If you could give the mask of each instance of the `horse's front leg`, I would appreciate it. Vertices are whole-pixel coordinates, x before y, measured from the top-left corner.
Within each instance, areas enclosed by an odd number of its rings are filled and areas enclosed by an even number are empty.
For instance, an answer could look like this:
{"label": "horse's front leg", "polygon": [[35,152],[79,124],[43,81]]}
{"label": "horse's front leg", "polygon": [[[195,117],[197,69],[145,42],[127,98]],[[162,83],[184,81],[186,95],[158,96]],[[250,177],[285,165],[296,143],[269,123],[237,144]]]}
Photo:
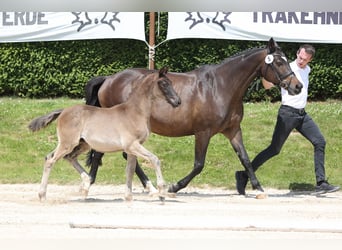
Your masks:
{"label": "horse's front leg", "polygon": [[[98,170],[99,166],[103,165],[102,164],[102,158],[104,154],[96,151],[92,150],[88,153],[87,158],[87,165],[91,167],[90,168],[89,175],[91,179],[91,184],[95,183]],[[140,166],[138,162],[137,162],[135,170],[136,175],[137,175],[141,182],[144,188],[146,188],[148,192],[155,192],[157,191],[148,177]],[[127,153],[123,152],[123,156],[127,161]]]}
{"label": "horse's front leg", "polygon": [[[143,185],[143,186],[147,191],[147,192],[151,193],[155,193],[159,192],[157,190],[149,179],[147,175],[145,174],[138,161],[136,163],[135,172],[139,179]],[[127,161],[127,154],[126,152],[122,152],[124,153],[122,154],[125,160],[126,159]]]}
{"label": "horse's front leg", "polygon": [[[149,151],[142,145],[137,141],[132,144],[127,152],[129,154],[128,152],[149,161],[152,165],[155,171],[157,179],[158,195],[163,199],[167,194],[165,190],[165,182],[162,174],[160,161],[158,157]],[[150,192],[150,196],[155,194]]]}
{"label": "horse's front leg", "polygon": [[211,134],[209,130],[205,131],[203,131],[195,134],[195,158],[193,170],[186,176],[182,179],[176,183],[171,185],[170,186],[168,191],[172,193],[175,193],[184,188],[190,183],[193,178],[199,174],[200,174],[204,167],[207,150],[211,136]]}
{"label": "horse's front leg", "polygon": [[230,141],[232,146],[239,158],[242,164],[247,172],[251,182],[252,188],[255,189],[259,190],[260,192],[264,192],[264,191],[256,176],[254,172],[243,142],[241,129],[239,129],[231,139],[229,135],[230,134],[224,134]]}

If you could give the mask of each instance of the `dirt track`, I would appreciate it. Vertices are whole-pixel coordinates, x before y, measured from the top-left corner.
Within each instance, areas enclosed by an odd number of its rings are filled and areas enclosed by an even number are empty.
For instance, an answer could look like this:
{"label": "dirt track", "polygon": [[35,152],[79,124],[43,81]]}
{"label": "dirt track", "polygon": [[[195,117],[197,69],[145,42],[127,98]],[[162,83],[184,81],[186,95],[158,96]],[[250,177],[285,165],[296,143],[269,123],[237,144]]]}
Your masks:
{"label": "dirt track", "polygon": [[102,186],[96,185],[91,187],[88,198],[84,200],[79,195],[77,186],[68,186],[48,185],[47,201],[43,203],[39,202],[37,194],[39,184],[28,184],[26,185],[0,185],[0,240],[27,239],[93,239],[97,240],[101,239],[125,241],[140,240],[186,240],[212,240],[216,242],[239,239],[300,239],[309,240],[326,239],[342,240],[342,191],[318,197],[303,193],[292,193],[287,190],[267,190],[268,198],[263,200],[255,199],[255,194],[250,191],[248,197],[238,196],[235,190],[188,188],[180,191],[175,198],[167,198],[164,204],[157,198],[150,197],[138,187],[134,191],[133,202],[128,203],[123,200],[124,186]]}

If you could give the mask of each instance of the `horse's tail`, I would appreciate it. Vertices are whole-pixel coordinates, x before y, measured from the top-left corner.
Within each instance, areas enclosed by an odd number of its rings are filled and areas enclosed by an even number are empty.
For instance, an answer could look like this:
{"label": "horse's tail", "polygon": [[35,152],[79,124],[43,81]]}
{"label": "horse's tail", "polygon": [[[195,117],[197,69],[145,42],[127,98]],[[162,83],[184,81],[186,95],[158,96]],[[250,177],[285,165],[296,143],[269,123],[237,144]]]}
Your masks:
{"label": "horse's tail", "polygon": [[89,80],[86,85],[84,90],[85,90],[86,105],[98,106],[99,108],[100,104],[98,98],[98,92],[101,86],[105,80],[107,78],[104,76],[97,76],[99,77],[95,77]]}
{"label": "horse's tail", "polygon": [[55,120],[56,120],[63,110],[64,109],[60,109],[58,110],[52,111],[51,113],[38,117],[32,120],[28,126],[29,129],[34,132],[46,127],[47,126],[52,122]]}
{"label": "horse's tail", "polygon": [[[98,99],[98,92],[99,90],[106,78],[105,76],[100,76],[92,78],[88,81],[85,87],[85,92],[86,104],[89,105],[101,107]],[[94,163],[96,165],[102,165],[101,158],[101,154],[91,149],[88,153],[87,156],[86,162],[86,166],[91,167],[91,171],[92,173]],[[93,182],[95,177],[93,175],[93,179],[92,183]],[[96,170],[95,170],[95,176],[96,174]]]}

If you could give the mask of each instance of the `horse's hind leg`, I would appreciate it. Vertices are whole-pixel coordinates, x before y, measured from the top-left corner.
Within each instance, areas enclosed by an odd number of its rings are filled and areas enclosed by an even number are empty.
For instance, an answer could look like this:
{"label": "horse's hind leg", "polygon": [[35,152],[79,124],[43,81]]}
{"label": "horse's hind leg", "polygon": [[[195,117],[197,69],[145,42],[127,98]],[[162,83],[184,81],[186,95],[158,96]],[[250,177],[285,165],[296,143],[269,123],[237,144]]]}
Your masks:
{"label": "horse's hind leg", "polygon": [[61,158],[65,155],[65,151],[61,149],[60,145],[58,145],[56,149],[47,155],[45,160],[42,178],[38,195],[41,201],[46,199],[46,194],[48,181],[51,170],[55,163]]}
{"label": "horse's hind leg", "polygon": [[42,175],[40,187],[38,195],[41,201],[46,199],[46,195],[48,180],[51,170],[56,160],[53,159],[54,153],[54,151],[53,151],[50,153],[45,157],[45,161],[43,171],[43,175]]}
{"label": "horse's hind leg", "polygon": [[[254,171],[253,170],[252,165],[249,159],[249,157],[245,149],[243,142],[241,129],[239,130],[238,130],[234,137],[230,140],[231,144],[238,156],[242,164],[247,172],[249,177],[250,177],[251,184],[253,188],[259,190],[260,192],[264,192],[264,191],[256,176]],[[230,137],[229,136],[225,134],[224,135],[228,138]]]}
{"label": "horse's hind leg", "polygon": [[87,197],[91,183],[91,178],[87,173],[83,167],[81,166],[77,160],[77,157],[82,153],[89,149],[89,145],[82,140],[81,140],[79,145],[73,149],[73,151],[65,156],[63,158],[70,162],[80,175],[82,182],[81,181],[80,191],[85,198]]}
{"label": "horse's hind leg", "polygon": [[99,166],[103,165],[102,164],[102,158],[104,154],[100,152],[94,151],[96,150],[91,149],[87,156],[87,166],[90,166],[89,176],[91,177],[91,184],[93,184],[95,183],[98,170]]}
{"label": "horse's hind leg", "polygon": [[127,201],[131,201],[133,196],[132,195],[132,185],[133,177],[135,170],[135,169],[137,162],[137,158],[135,155],[129,154],[130,155],[125,155],[127,156],[126,173],[126,183],[125,200]]}

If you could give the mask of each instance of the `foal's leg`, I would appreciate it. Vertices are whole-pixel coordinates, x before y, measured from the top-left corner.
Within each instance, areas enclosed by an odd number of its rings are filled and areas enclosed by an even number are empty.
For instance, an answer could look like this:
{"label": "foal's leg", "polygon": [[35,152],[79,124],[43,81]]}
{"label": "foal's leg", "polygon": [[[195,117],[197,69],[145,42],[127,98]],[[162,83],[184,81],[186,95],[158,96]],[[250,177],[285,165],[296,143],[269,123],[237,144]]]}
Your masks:
{"label": "foal's leg", "polygon": [[81,140],[79,145],[73,149],[74,150],[63,158],[65,159],[71,163],[73,167],[77,170],[80,175],[82,181],[81,184],[80,191],[83,195],[86,198],[88,194],[91,183],[91,178],[87,173],[84,168],[80,165],[77,159],[78,156],[82,153],[88,150],[89,150],[89,145],[82,140]]}
{"label": "foal's leg", "polygon": [[43,175],[42,175],[40,187],[38,195],[41,201],[46,199],[46,195],[48,180],[51,170],[53,166],[56,161],[53,157],[54,155],[54,151],[50,152],[45,158],[45,161],[43,171]]}
{"label": "foal's leg", "polygon": [[164,196],[165,196],[166,192],[165,191],[166,186],[162,174],[161,169],[161,165],[160,161],[157,156],[152,153],[149,151],[138,142],[137,141],[131,145],[129,149],[130,150],[125,151],[129,154],[133,154],[137,156],[147,160],[150,161],[155,171],[157,179],[157,186],[159,191],[159,195]]}
{"label": "foal's leg", "polygon": [[51,170],[55,163],[67,153],[62,149],[61,148],[59,143],[57,147],[57,148],[46,156],[46,158],[44,166],[43,173],[42,177],[39,191],[38,195],[41,201],[46,199],[46,194],[48,181]]}
{"label": "foal's leg", "polygon": [[90,187],[91,183],[91,179],[90,177],[84,169],[79,163],[76,158],[72,158],[66,157],[64,158],[71,163],[73,167],[77,170],[80,175],[82,181],[81,182],[80,191],[82,195],[86,198],[88,194]]}
{"label": "foal's leg", "polygon": [[[150,194],[159,192],[157,190],[149,179],[147,175],[145,174],[143,170],[140,166],[138,162],[139,161],[136,161],[135,172],[138,177],[143,185]],[[123,152],[123,156],[127,161],[127,153],[125,152]]]}
{"label": "foal's leg", "polygon": [[125,200],[127,201],[131,201],[133,196],[132,195],[132,185],[133,177],[135,170],[137,161],[137,157],[135,155],[129,154],[128,156],[127,154],[126,172],[126,183]]}
{"label": "foal's leg", "polygon": [[[95,182],[99,166],[103,165],[102,164],[102,160],[101,160],[104,154],[96,151],[92,149],[87,156],[87,165],[90,166],[89,176],[91,177],[91,184],[94,184]],[[144,172],[140,166],[138,162],[137,162],[135,170],[135,172],[142,184],[144,188],[146,188],[148,192],[157,192],[156,188],[154,187],[152,183]],[[123,156],[127,161],[127,153],[123,151]]]}

